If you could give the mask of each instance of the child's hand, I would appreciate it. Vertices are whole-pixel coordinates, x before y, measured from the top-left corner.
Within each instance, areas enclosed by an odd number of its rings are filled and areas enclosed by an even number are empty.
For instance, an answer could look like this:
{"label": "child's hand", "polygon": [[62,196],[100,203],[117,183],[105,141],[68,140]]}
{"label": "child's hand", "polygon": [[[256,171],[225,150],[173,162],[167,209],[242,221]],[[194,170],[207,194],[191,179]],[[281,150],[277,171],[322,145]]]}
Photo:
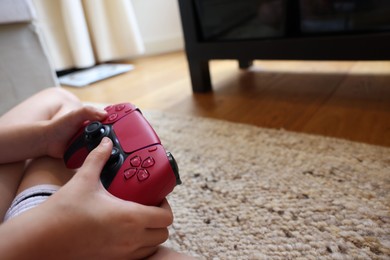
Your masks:
{"label": "child's hand", "polygon": [[55,203],[59,214],[63,214],[61,223],[55,231],[60,233],[66,244],[72,241],[72,251],[77,252],[79,257],[69,257],[84,259],[125,259],[146,257],[154,252],[157,246],[165,241],[168,237],[167,227],[173,222],[173,215],[169,205],[165,199],[161,207],[152,207],[121,200],[111,195],[105,190],[100,181],[100,173],[111,152],[112,144],[110,139],[104,138],[99,146],[89,154],[84,164],[71,180],[52,197],[51,203]]}
{"label": "child's hand", "polygon": [[57,119],[50,121],[46,126],[45,138],[47,146],[46,147],[47,155],[56,158],[62,158],[65,151],[67,145],[70,140],[77,132],[83,125],[84,122],[88,120],[91,121],[99,121],[103,120],[107,116],[107,112],[93,107],[86,106],[79,109],[71,112]]}
{"label": "child's hand", "polygon": [[[173,214],[166,199],[160,207],[147,206],[119,199],[110,194],[105,190],[100,181],[100,173],[111,152],[112,144],[110,139],[104,138],[99,146],[89,154],[83,165],[71,180],[44,203],[8,221],[3,227],[3,232],[9,229],[10,237],[4,244],[0,244],[6,259],[21,259],[25,256],[31,259],[138,259],[146,257],[154,253],[160,244],[168,238],[168,226],[173,222]],[[4,247],[10,249],[10,244],[19,245],[12,250],[5,250]],[[21,230],[15,234],[15,230]],[[22,254],[28,252],[28,256]]]}

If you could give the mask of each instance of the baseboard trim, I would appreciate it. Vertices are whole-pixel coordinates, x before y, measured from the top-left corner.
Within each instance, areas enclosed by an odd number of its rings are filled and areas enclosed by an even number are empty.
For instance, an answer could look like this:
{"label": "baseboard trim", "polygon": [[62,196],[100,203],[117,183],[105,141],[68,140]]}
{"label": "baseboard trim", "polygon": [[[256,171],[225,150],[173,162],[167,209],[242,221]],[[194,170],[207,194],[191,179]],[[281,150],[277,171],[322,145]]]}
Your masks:
{"label": "baseboard trim", "polygon": [[184,41],[182,37],[179,36],[166,39],[161,39],[154,41],[146,41],[144,42],[145,48],[145,53],[142,55],[153,55],[158,54],[175,51],[182,50],[184,49]]}

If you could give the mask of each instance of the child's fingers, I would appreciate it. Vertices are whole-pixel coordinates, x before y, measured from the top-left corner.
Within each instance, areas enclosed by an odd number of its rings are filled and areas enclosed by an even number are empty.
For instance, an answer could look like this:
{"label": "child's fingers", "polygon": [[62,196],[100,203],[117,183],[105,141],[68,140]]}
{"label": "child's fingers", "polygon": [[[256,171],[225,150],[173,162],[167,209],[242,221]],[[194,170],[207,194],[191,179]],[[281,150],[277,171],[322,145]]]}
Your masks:
{"label": "child's fingers", "polygon": [[89,106],[85,106],[68,114],[69,120],[68,122],[72,122],[75,126],[80,127],[84,122],[88,120],[91,121],[98,121],[103,120],[107,116],[107,112],[104,110],[98,109],[94,107]]}
{"label": "child's fingers", "polygon": [[93,107],[87,106],[70,112],[66,114],[57,120],[55,124],[54,124],[56,128],[52,129],[56,132],[59,127],[68,130],[66,131],[61,131],[62,133],[71,134],[76,134],[77,130],[81,128],[85,122],[90,121],[100,121],[104,120],[107,116],[107,112],[105,110],[101,110]]}
{"label": "child's fingers", "polygon": [[105,164],[109,158],[110,157],[113,145],[111,140],[109,138],[105,137],[104,137],[100,143],[95,149],[90,152],[79,171],[78,175],[87,176],[89,177],[87,178],[93,178],[94,181],[100,180],[100,175],[103,168]]}
{"label": "child's fingers", "polygon": [[[143,205],[138,204],[138,208],[135,210],[140,214],[138,215],[143,216],[141,221],[143,222],[145,227],[150,229],[154,229],[165,228],[169,226],[173,223],[173,214],[171,209],[168,203],[167,203],[165,199],[163,203],[164,207],[145,206]],[[128,209],[131,211],[134,211],[134,207]]]}
{"label": "child's fingers", "polygon": [[107,111],[90,106],[86,106],[81,109],[86,116],[88,117],[87,120],[89,117],[93,117],[94,120],[103,120],[107,115]]}

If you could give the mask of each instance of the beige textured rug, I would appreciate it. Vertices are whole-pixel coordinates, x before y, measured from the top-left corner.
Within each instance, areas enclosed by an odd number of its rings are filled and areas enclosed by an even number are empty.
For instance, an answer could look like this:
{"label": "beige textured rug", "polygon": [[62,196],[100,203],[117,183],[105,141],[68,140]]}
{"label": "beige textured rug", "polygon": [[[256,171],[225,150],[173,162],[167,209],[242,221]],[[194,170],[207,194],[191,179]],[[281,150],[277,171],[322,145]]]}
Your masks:
{"label": "beige textured rug", "polygon": [[209,259],[390,259],[390,149],[323,137],[266,129],[214,120],[173,115],[150,111],[144,113],[154,127],[165,145],[174,155],[178,161],[183,184],[177,187],[169,197],[175,216],[168,246],[185,253]]}

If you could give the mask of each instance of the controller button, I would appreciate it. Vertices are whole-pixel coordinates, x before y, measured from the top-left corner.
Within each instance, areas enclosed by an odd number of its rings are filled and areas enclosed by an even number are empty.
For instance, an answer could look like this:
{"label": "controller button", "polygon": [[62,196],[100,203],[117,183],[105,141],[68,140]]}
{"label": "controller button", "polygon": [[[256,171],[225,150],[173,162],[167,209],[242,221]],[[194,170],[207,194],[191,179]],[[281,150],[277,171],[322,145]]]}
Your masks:
{"label": "controller button", "polygon": [[109,121],[113,121],[117,119],[118,115],[119,114],[114,113],[110,115],[109,115],[108,119]]}
{"label": "controller button", "polygon": [[124,171],[124,177],[126,180],[131,178],[132,177],[136,174],[138,170],[135,168],[131,168]]}
{"label": "controller button", "polygon": [[131,166],[135,167],[139,167],[141,164],[141,158],[138,156],[136,156],[132,158],[131,157],[130,162]]}
{"label": "controller button", "polygon": [[107,106],[103,109],[105,109],[107,111],[111,110],[113,106],[111,105]]}
{"label": "controller button", "polygon": [[155,164],[155,160],[151,157],[146,158],[142,163],[142,167],[144,168],[147,168],[151,167]]}
{"label": "controller button", "polygon": [[131,105],[127,105],[124,111],[126,113],[128,113],[134,110],[132,106]]}
{"label": "controller button", "polygon": [[150,148],[149,147],[148,152],[153,152],[157,150],[159,148],[156,146]]}
{"label": "controller button", "polygon": [[137,177],[139,181],[144,181],[149,178],[150,174],[146,169],[140,169],[137,174]]}
{"label": "controller button", "polygon": [[124,109],[125,108],[125,104],[120,104],[116,106],[115,105],[115,110],[118,111],[120,111]]}

